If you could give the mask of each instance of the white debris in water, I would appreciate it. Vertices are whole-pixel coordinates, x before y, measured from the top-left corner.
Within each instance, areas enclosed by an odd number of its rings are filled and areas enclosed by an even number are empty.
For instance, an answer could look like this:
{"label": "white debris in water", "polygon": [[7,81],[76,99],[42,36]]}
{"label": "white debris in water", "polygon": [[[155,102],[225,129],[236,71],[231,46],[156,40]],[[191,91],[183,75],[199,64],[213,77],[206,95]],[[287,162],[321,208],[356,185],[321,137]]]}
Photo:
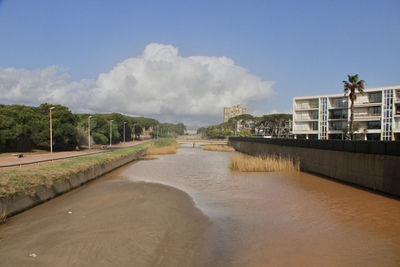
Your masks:
{"label": "white debris in water", "polygon": [[30,253],[29,256],[32,257],[37,257],[37,254],[33,253]]}
{"label": "white debris in water", "polygon": [[72,211],[68,211],[68,214],[72,214]]}

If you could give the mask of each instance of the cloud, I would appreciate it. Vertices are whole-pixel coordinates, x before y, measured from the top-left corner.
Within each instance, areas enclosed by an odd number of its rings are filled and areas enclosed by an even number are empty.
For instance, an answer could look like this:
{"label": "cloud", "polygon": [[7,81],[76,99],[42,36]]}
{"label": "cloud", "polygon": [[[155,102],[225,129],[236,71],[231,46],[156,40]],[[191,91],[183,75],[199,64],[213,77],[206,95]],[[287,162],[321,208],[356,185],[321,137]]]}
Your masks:
{"label": "cloud", "polygon": [[100,74],[96,80],[82,80],[78,82],[68,82],[69,76],[64,70],[56,66],[52,66],[41,70],[30,70],[7,68],[0,68],[0,101],[28,104],[39,104],[45,102],[60,103],[68,106],[73,110],[79,112],[85,111],[100,112],[117,112],[145,116],[150,116],[171,121],[185,120],[189,125],[191,121],[199,123],[219,122],[222,118],[223,107],[238,104],[247,106],[254,102],[265,100],[271,97],[274,93],[272,86],[274,82],[263,80],[259,77],[251,74],[244,68],[235,64],[232,59],[225,57],[215,57],[199,56],[183,57],[178,55],[178,49],[170,45],[153,43],[146,46],[141,56],[127,59],[117,65],[107,73]]}
{"label": "cloud", "polygon": [[44,69],[32,70],[9,68],[4,68],[0,67],[0,101],[6,103],[14,103],[30,105],[36,105],[47,102],[52,103],[63,104],[67,106],[72,106],[76,107],[83,104],[88,95],[87,88],[93,87],[96,83],[92,80],[82,80],[79,82],[68,82],[69,76],[63,69],[57,66],[51,66]]}

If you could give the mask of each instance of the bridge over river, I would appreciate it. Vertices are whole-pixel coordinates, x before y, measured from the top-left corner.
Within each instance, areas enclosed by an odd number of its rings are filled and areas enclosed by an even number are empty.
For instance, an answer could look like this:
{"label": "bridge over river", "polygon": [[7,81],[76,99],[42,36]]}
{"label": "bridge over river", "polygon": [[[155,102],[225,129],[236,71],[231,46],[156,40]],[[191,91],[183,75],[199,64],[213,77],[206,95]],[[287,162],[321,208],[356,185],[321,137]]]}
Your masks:
{"label": "bridge over river", "polygon": [[325,266],[400,266],[400,201],[398,200],[306,173],[239,173],[230,171],[229,164],[232,153],[206,151],[188,144],[181,147],[176,155],[164,155],[155,160],[141,161],[124,166],[87,185],[11,218],[8,222],[0,226],[0,266]]}
{"label": "bridge over river", "polygon": [[188,138],[182,139],[184,138],[178,138],[177,141],[180,144],[192,144],[194,143],[198,145],[217,144],[221,145],[225,145],[228,143],[228,139],[206,139],[194,138],[192,139]]}

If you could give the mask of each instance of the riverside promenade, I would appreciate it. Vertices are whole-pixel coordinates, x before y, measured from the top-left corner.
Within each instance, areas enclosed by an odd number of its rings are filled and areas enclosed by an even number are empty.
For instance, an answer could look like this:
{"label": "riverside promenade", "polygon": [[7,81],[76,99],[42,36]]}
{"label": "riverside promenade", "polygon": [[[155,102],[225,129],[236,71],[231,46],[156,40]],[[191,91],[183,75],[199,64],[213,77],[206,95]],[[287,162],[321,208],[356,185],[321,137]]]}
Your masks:
{"label": "riverside promenade", "polygon": [[[35,164],[45,164],[53,161],[58,160],[75,157],[84,156],[106,152],[112,150],[133,146],[134,146],[151,141],[148,138],[143,140],[134,141],[128,142],[122,142],[111,146],[94,146],[90,150],[88,149],[76,151],[64,151],[49,153],[51,152],[45,153],[10,153],[0,154],[0,168],[8,167],[6,168],[14,167],[18,167],[26,165]],[[16,154],[22,154],[23,156],[19,158]]]}

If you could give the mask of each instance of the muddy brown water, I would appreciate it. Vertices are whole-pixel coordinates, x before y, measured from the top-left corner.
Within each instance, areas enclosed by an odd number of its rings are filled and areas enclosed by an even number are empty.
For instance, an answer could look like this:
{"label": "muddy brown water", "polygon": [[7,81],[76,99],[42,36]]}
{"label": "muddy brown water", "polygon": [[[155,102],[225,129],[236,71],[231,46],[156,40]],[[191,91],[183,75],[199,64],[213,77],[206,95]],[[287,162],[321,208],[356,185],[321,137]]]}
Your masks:
{"label": "muddy brown water", "polygon": [[[12,218],[0,228],[0,266],[400,266],[400,201],[306,173],[232,173],[227,166],[232,153],[206,151],[188,146],[182,146],[176,155],[159,156],[157,160],[141,161],[121,168],[96,181]],[[34,252],[36,257],[28,256]]]}

